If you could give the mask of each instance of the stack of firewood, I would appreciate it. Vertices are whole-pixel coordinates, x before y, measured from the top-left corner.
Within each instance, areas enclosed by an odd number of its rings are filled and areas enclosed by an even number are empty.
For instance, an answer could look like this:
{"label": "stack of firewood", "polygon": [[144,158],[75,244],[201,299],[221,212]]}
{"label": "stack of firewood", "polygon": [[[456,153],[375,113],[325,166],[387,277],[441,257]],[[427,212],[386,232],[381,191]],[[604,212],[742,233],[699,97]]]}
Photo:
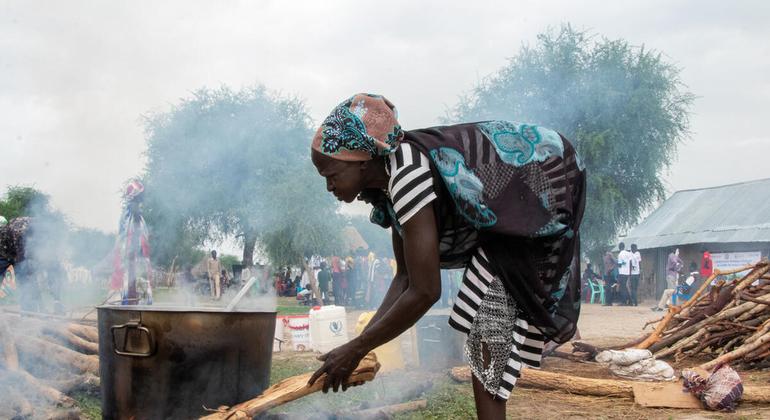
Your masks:
{"label": "stack of firewood", "polygon": [[0,313],[0,393],[3,397],[3,402],[0,406],[0,418],[78,418],[79,412],[74,401],[70,396],[76,393],[97,393],[99,388],[98,333],[96,327],[53,318],[48,319],[4,313]]}
{"label": "stack of firewood", "polygon": [[[696,356],[712,359],[700,367],[708,370],[727,362],[741,369],[753,369],[770,367],[770,265],[766,259],[756,264],[729,271],[715,271],[694,294],[692,298],[680,306],[671,306],[664,317],[658,321],[654,331],[641,339],[634,347],[650,349],[657,358],[673,358],[677,361]],[[745,271],[750,270],[742,278],[726,282],[725,276]],[[714,279],[718,280],[712,288],[708,288]]]}

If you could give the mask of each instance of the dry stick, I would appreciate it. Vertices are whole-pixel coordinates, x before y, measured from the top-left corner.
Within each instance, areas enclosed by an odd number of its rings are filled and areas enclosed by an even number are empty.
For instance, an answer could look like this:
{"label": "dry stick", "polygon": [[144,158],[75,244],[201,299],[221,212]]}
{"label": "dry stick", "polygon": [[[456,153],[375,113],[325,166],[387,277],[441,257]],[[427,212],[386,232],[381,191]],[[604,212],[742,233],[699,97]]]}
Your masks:
{"label": "dry stick", "polygon": [[654,353],[654,356],[658,358],[663,358],[667,357],[676,352],[682,349],[696,341],[707,332],[704,328],[694,334],[682,340],[677,341],[674,345],[670,347]]}
{"label": "dry stick", "polygon": [[689,313],[688,308],[696,303],[701,295],[705,290],[708,285],[716,276],[719,270],[715,270],[692,296],[689,300],[679,307],[675,306],[670,307],[667,314],[663,317],[662,321],[658,323],[655,329],[643,342],[636,346],[636,348],[643,349],[647,349],[661,339],[662,334],[665,330],[676,314],[685,311],[683,314],[685,316]]}
{"label": "dry stick", "polygon": [[[715,315],[702,320],[701,321],[686,328],[673,335],[654,343],[649,348],[653,353],[657,352],[664,348],[697,331],[707,325],[719,321],[734,318],[744,313],[757,307],[758,304],[751,302],[747,302],[738,306],[728,309],[723,310]],[[762,297],[770,298],[770,293]]]}
{"label": "dry stick", "polygon": [[[321,390],[323,386],[326,374],[317,379],[313,385],[308,385],[309,378],[314,374],[310,372],[305,374],[287,378],[264,391],[263,394],[253,399],[236,405],[228,409],[226,408],[207,416],[201,419],[214,420],[252,418],[258,414],[282,404],[295,400]],[[359,364],[346,382],[349,384],[372,381],[380,367],[374,353],[369,353]]]}
{"label": "dry stick", "polygon": [[[770,320],[764,323],[761,329],[756,332],[753,336],[746,340],[743,345],[730,352],[720,356],[709,362],[700,365],[700,367],[710,372],[715,367],[739,359],[745,355],[759,348],[764,344],[770,341]],[[749,342],[752,338],[754,342]]]}
{"label": "dry stick", "polygon": [[745,266],[731,269],[727,270],[715,269],[714,272],[718,275],[726,275],[733,274],[752,269],[756,267],[764,266],[768,264],[768,262],[766,259],[762,259],[762,260],[754,264],[749,264]]}
{"label": "dry stick", "polygon": [[738,282],[733,290],[733,295],[737,295],[744,289],[749,286],[760,277],[766,273],[770,268],[766,259],[756,264],[755,269]]}
{"label": "dry stick", "polygon": [[361,410],[351,413],[351,417],[359,419],[368,419],[372,418],[381,419],[390,419],[395,414],[404,413],[427,408],[427,400],[423,399],[404,403],[390,405],[383,407],[372,408],[364,410]]}
{"label": "dry stick", "polygon": [[718,356],[720,356],[732,350],[734,346],[734,345],[744,337],[740,336],[739,336],[734,338],[723,346],[722,347],[719,352]]}
{"label": "dry stick", "polygon": [[641,343],[636,346],[636,348],[641,349],[646,349],[655,343],[660,340],[662,332],[664,331],[669,322],[673,319],[674,315],[680,311],[680,307],[670,307],[668,313],[666,314],[661,322],[659,322],[654,331]]}
{"label": "dry stick", "polygon": [[770,301],[767,301],[756,298],[749,296],[744,292],[740,293],[739,292],[739,297],[743,300],[760,304],[766,305],[770,305]]}

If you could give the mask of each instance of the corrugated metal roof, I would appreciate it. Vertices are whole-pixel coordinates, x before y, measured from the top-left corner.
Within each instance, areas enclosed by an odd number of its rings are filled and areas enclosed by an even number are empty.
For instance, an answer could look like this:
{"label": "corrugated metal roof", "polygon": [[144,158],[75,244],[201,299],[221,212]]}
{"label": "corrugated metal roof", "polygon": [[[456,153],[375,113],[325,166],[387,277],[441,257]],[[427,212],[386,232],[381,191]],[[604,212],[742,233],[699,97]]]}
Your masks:
{"label": "corrugated metal roof", "polygon": [[640,224],[631,230],[623,241],[627,244],[636,243],[640,249],[645,249],[699,243],[760,242],[770,242],[770,178],[710,188],[677,191]]}

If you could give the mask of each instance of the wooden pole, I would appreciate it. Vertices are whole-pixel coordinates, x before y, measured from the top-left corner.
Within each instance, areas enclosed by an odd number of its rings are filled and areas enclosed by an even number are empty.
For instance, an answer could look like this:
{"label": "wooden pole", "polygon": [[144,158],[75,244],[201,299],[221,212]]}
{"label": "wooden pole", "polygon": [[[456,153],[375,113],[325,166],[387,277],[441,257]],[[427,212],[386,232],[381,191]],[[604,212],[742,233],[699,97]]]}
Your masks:
{"label": "wooden pole", "polygon": [[[251,400],[241,403],[229,408],[225,407],[214,413],[201,418],[207,420],[242,419],[251,418],[263,412],[275,407],[322,390],[326,374],[322,375],[312,386],[307,384],[313,372],[308,373],[287,378],[264,391],[263,394]],[[348,384],[372,381],[380,367],[374,353],[369,353],[359,364],[347,381]]]}

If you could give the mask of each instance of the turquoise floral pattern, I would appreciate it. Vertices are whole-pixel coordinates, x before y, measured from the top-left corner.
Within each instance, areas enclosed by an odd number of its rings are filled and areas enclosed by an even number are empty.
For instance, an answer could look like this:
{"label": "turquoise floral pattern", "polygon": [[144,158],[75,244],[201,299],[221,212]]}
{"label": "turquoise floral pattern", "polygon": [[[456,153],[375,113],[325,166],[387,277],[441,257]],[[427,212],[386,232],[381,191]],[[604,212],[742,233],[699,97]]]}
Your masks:
{"label": "turquoise floral pattern", "polygon": [[522,166],[532,162],[542,162],[553,156],[563,157],[564,147],[562,140],[558,133],[552,130],[534,125],[503,121],[489,121],[478,124],[479,129],[491,140],[497,153],[504,162],[516,166]]}
{"label": "turquoise floral pattern", "polygon": [[483,201],[483,183],[467,166],[462,154],[453,148],[441,147],[430,151],[430,155],[440,174],[444,180],[450,194],[456,204],[459,211],[471,224],[477,228],[493,226],[497,221],[497,216]]}
{"label": "turquoise floral pattern", "polygon": [[364,123],[358,116],[349,110],[347,106],[338,106],[333,111],[324,121],[322,135],[323,135],[322,150],[324,153],[332,155],[338,153],[343,150],[363,150],[373,155],[376,155],[376,150],[374,142],[369,140]]}

